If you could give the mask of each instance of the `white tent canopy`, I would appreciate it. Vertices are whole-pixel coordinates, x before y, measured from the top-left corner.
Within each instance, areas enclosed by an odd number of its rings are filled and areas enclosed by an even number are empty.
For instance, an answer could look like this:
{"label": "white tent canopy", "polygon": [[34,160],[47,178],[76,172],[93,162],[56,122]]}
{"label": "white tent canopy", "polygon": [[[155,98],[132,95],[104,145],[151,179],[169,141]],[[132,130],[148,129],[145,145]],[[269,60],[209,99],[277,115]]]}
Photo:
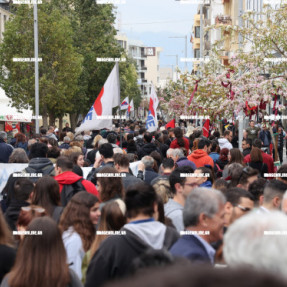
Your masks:
{"label": "white tent canopy", "polygon": [[1,87],[0,90],[0,121],[24,122],[31,122],[32,120],[33,111],[29,109],[23,109],[19,111],[14,107],[12,107],[11,100],[6,96],[5,92]]}

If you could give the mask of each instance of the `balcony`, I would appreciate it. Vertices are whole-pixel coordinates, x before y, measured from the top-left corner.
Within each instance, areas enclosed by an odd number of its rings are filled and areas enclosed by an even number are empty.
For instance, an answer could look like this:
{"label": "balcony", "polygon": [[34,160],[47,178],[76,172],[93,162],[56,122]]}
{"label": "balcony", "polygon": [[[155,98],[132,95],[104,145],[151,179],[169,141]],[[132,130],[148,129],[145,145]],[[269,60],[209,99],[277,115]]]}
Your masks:
{"label": "balcony", "polygon": [[232,20],[230,16],[228,15],[218,15],[215,20],[216,25],[217,24],[228,25],[232,25]]}

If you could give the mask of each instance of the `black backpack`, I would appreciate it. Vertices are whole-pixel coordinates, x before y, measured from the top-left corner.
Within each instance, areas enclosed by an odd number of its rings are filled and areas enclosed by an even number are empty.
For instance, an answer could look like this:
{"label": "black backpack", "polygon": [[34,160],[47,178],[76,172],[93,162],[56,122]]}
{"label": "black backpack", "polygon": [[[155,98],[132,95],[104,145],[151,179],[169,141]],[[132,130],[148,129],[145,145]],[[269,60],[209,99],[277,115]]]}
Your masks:
{"label": "black backpack", "polygon": [[61,203],[63,207],[67,205],[67,204],[73,196],[77,193],[81,191],[86,191],[86,190],[82,183],[83,179],[84,178],[79,179],[79,180],[72,184],[68,184],[63,186],[61,194]]}

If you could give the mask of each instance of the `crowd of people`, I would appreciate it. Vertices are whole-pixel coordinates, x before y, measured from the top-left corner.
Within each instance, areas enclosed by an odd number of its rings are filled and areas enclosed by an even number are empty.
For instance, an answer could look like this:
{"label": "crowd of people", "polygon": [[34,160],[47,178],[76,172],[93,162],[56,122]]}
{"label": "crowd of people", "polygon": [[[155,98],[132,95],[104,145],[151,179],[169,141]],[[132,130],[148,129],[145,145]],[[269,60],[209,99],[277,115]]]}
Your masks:
{"label": "crowd of people", "polygon": [[[253,120],[245,131],[241,150],[238,144],[238,134],[234,127],[227,127],[224,131],[212,130],[206,138],[201,128],[183,122],[175,128],[162,127],[151,133],[146,130],[144,123],[137,121],[127,121],[123,129],[116,124],[112,130],[87,131],[76,135],[68,125],[59,133],[52,125],[46,129],[42,127],[39,135],[28,138],[22,133],[18,133],[8,142],[6,132],[0,132],[0,163],[26,164],[22,170],[11,173],[1,193],[0,224],[0,287],[77,286],[128,286],[134,284],[141,286],[188,286],[213,286],[214,281],[220,282],[220,286],[240,285],[253,286],[283,286],[287,281],[285,249],[287,230],[287,164],[283,164],[283,147],[286,136],[282,127],[275,125],[271,133],[265,124],[257,125]],[[278,169],[274,163],[278,154],[281,164]]]}

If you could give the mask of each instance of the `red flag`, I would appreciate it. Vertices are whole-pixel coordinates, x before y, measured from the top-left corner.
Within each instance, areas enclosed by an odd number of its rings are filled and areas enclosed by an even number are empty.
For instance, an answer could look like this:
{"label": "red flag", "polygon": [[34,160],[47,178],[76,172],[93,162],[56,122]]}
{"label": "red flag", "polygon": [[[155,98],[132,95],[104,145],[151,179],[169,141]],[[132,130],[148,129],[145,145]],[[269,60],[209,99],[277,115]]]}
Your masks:
{"label": "red flag", "polygon": [[207,137],[208,138],[209,137],[209,133],[210,121],[211,120],[207,119],[204,124],[203,127],[203,136]]}
{"label": "red flag", "polygon": [[202,80],[197,80],[196,83],[194,90],[192,93],[192,94],[188,102],[188,106],[190,106],[191,103],[195,93],[197,91],[198,85],[198,83]]}
{"label": "red flag", "polygon": [[167,129],[168,128],[175,128],[175,119],[172,120],[166,124],[165,128]]}

